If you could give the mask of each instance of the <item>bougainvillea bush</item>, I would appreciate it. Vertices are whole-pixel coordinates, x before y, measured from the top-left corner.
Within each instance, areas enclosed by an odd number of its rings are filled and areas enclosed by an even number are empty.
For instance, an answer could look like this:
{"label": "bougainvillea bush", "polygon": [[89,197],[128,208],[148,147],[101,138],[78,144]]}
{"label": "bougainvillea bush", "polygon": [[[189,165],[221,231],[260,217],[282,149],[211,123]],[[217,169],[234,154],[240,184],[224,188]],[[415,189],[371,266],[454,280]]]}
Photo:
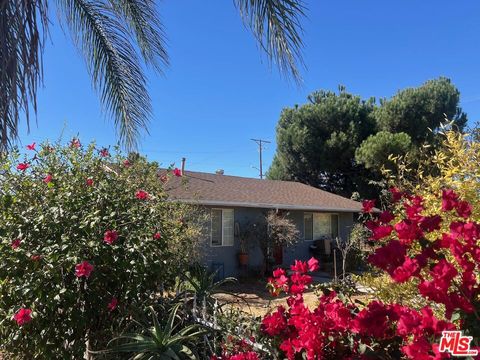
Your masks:
{"label": "bougainvillea bush", "polygon": [[[189,265],[187,261],[194,260],[196,238],[199,230],[190,207],[167,201],[162,187],[168,177],[157,177],[158,165],[137,156],[133,159],[124,158],[118,151],[112,155],[108,149],[97,149],[94,144],[83,146],[77,138],[66,146],[30,144],[25,156],[16,151],[0,159],[0,352],[5,351],[21,358],[82,358],[87,346],[93,350],[103,349],[116,332],[119,325],[133,310],[151,301],[165,288],[174,283],[176,276]],[[182,176],[178,172],[168,176]]]}
{"label": "bougainvillea bush", "polygon": [[[340,294],[326,291],[319,299],[319,305],[313,309],[307,307],[303,300],[303,293],[312,282],[312,278],[308,273],[318,269],[318,262],[312,258],[309,262],[296,261],[289,273],[282,269],[275,270],[268,284],[274,295],[285,292],[289,295],[286,306],[280,306],[262,319],[262,330],[273,358],[305,359],[411,359],[420,360],[449,358],[451,354],[440,351],[439,346],[442,330],[462,330],[464,335],[473,336],[472,349],[478,349],[480,336],[480,274],[480,225],[472,220],[472,207],[452,190],[445,188],[437,198],[437,215],[423,215],[423,199],[392,189],[392,199],[398,212],[394,213],[387,211],[375,215],[373,201],[364,201],[364,211],[372,216],[367,225],[371,232],[371,240],[377,243],[376,251],[368,259],[374,266],[385,272],[396,282],[403,283],[416,279],[418,297],[424,298],[428,304],[420,309],[414,309],[401,303],[384,303],[380,301],[372,301],[364,305],[348,301]],[[240,351],[234,359],[255,359],[253,354]],[[427,242],[426,237],[438,232],[445,225],[447,230]],[[434,307],[441,310],[441,316],[436,316],[433,311]],[[257,358],[265,358],[259,352]]]}

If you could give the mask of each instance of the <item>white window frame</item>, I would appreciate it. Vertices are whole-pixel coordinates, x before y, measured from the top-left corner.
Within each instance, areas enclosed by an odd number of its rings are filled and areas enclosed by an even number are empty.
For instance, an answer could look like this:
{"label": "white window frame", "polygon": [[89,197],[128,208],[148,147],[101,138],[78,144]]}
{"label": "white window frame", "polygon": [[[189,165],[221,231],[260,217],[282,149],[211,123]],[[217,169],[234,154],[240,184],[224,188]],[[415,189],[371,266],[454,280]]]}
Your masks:
{"label": "white window frame", "polygon": [[[338,235],[339,237],[340,231],[340,215],[339,213],[335,213],[315,212],[304,212],[303,215],[303,240],[307,242],[312,242],[319,239],[315,239],[315,224],[314,226],[315,218],[315,214],[322,214],[329,215],[331,220],[332,215],[336,215],[337,217],[337,229],[339,234]],[[307,214],[311,214],[312,216],[312,239],[306,239],[305,236],[305,215]],[[332,223],[330,221],[330,228]],[[332,230],[331,227],[330,230]]]}
{"label": "white window frame", "polygon": [[[221,211],[222,215],[221,227],[222,227],[221,231],[222,233],[221,244],[213,244],[213,225],[212,227],[213,218],[214,217],[210,216],[210,246],[213,247],[230,247],[234,246],[235,232],[235,212],[233,208],[211,208],[211,212],[214,210]],[[224,221],[223,222],[224,216],[224,212],[226,212],[227,211],[231,211],[232,215],[232,234],[231,243],[225,243]]]}

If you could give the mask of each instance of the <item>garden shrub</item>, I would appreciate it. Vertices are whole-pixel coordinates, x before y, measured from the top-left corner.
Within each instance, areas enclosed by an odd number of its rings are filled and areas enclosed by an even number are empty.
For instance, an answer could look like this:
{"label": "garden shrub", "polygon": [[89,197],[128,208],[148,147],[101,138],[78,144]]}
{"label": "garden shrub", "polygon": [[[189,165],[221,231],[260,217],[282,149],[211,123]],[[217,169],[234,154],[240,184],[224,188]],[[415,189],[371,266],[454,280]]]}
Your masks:
{"label": "garden shrub", "polygon": [[[396,167],[395,171],[385,170],[384,173],[391,187],[397,189],[421,196],[423,200],[422,205],[424,214],[432,215],[438,213],[438,194],[445,188],[453,189],[464,201],[468,201],[472,207],[471,219],[480,223],[480,184],[478,180],[480,176],[480,144],[478,134],[478,129],[474,129],[471,134],[465,134],[446,128],[443,132],[438,134],[442,144],[433,150],[429,147],[424,147],[417,152],[394,158]],[[359,281],[364,285],[375,288],[377,297],[384,301],[389,301],[398,293],[397,301],[403,301],[413,304],[418,302],[418,294],[413,286],[411,291],[402,285],[402,291],[394,291],[398,286],[393,286],[388,282],[383,282],[371,274],[367,274]],[[436,231],[426,234],[425,239],[429,241],[435,241],[443,232],[448,231],[449,221],[444,221]],[[398,202],[396,206],[401,207],[402,203]],[[443,214],[448,220],[449,214]]]}
{"label": "garden shrub", "polygon": [[172,285],[176,278],[195,258],[197,237],[200,231],[190,206],[169,202],[163,189],[163,182],[168,181],[168,177],[158,178],[158,164],[147,162],[144,158],[126,159],[116,149],[113,155],[106,149],[96,149],[95,145],[82,146],[77,138],[67,146],[44,144],[40,146],[30,144],[26,155],[21,155],[18,150],[0,158],[0,252],[3,256],[0,271],[0,349],[20,358],[42,358],[49,359],[82,358],[87,347],[96,350],[105,348],[108,341],[116,334],[123,320],[129,317],[136,307],[147,305],[164,289]]}

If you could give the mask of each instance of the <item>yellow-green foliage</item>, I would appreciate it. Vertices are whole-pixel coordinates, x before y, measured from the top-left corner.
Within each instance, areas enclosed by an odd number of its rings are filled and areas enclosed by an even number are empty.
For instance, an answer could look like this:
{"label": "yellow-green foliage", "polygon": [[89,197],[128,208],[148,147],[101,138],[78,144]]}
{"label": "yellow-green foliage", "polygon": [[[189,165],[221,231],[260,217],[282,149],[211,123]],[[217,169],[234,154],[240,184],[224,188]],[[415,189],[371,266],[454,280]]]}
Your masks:
{"label": "yellow-green foliage", "polygon": [[417,288],[418,280],[414,279],[404,283],[397,283],[392,280],[389,275],[384,273],[380,274],[366,273],[360,276],[355,276],[355,282],[368,290],[368,294],[373,299],[382,301],[389,304],[398,303],[418,310],[427,305],[431,306],[437,317],[442,319],[444,312],[443,305],[428,302],[427,300],[420,295]]}
{"label": "yellow-green foliage", "polygon": [[439,211],[441,203],[439,199],[442,189],[447,188],[454,189],[462,199],[470,202],[473,208],[473,220],[480,221],[480,204],[479,200],[480,186],[480,143],[475,138],[468,134],[462,134],[451,130],[442,133],[443,137],[442,146],[432,152],[427,146],[418,154],[396,158],[397,171],[394,176],[390,170],[385,172],[392,184],[412,193],[423,196],[425,200],[425,214],[432,214]]}

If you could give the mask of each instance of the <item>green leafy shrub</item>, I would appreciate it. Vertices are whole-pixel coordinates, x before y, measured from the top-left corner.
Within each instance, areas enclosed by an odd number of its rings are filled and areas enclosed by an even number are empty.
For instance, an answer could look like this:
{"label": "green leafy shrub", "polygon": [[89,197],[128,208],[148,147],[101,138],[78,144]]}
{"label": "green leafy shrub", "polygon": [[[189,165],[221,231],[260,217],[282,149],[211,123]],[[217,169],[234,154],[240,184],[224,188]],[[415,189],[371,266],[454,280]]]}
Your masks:
{"label": "green leafy shrub", "polygon": [[0,252],[3,256],[0,271],[0,349],[21,358],[82,358],[87,348],[95,350],[104,349],[108,340],[119,333],[122,321],[130,316],[134,308],[144,306],[175,281],[176,276],[189,266],[187,262],[195,259],[196,239],[200,231],[189,206],[168,202],[162,185],[168,178],[158,178],[158,165],[139,157],[134,160],[123,159],[117,148],[115,155],[110,155],[107,149],[97,150],[93,144],[84,147],[75,139],[67,146],[45,144],[36,149],[34,143],[22,161],[18,150],[0,159]]}

